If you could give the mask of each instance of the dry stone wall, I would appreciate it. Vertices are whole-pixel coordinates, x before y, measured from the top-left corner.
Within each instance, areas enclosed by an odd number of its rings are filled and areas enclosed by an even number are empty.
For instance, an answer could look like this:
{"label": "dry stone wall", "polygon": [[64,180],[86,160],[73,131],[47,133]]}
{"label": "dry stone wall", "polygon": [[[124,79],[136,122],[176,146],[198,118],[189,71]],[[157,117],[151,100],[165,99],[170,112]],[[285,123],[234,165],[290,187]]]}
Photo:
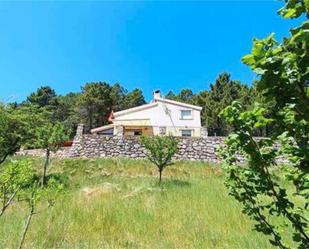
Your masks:
{"label": "dry stone wall", "polygon": [[[125,157],[134,159],[145,158],[146,149],[144,147],[140,142],[138,137],[107,136],[96,134],[84,134],[83,126],[79,126],[77,129],[76,135],[73,141],[72,147],[67,148],[63,148],[52,155],[52,157],[67,158],[90,158],[101,157],[105,158],[116,157]],[[178,145],[178,152],[174,157],[175,160],[183,160],[200,161],[217,162],[221,161],[217,154],[217,149],[224,145],[224,137],[203,137],[199,138],[187,137],[177,137]],[[20,155],[43,156],[45,155],[44,150],[26,150],[16,153]],[[237,155],[239,161],[243,162],[245,160],[241,154]],[[278,158],[278,162],[287,162],[282,158]]]}
{"label": "dry stone wall", "polygon": [[[74,141],[72,147],[62,148],[55,153],[51,153],[51,157],[58,158],[87,158],[104,157],[108,158],[113,157],[125,157],[135,159],[145,158],[145,148],[140,143],[138,137],[124,137],[112,136],[114,137],[100,135],[88,134],[84,134],[79,139]],[[188,160],[218,162],[219,160],[216,154],[216,149],[223,144],[223,138],[219,137],[210,137],[206,138],[176,138],[178,141],[178,152],[173,159],[180,160]],[[27,156],[44,157],[46,152],[42,149],[34,149],[30,150],[21,150],[15,154],[22,156]]]}
{"label": "dry stone wall", "polygon": [[[42,149],[29,149],[27,150],[21,150],[16,153],[16,155],[21,156],[26,156],[41,157],[45,157],[46,155],[46,150]],[[71,153],[71,147],[64,147],[62,148],[61,148],[54,153],[55,152],[51,152],[50,156],[53,158],[53,157],[60,158],[66,158],[70,157]]]}
{"label": "dry stone wall", "polygon": [[[144,158],[146,150],[140,142],[138,137],[128,137],[108,136],[93,134],[84,134],[75,138],[70,151],[70,157],[85,157],[89,158],[94,157],[117,157],[140,158]],[[175,160],[196,160],[217,162],[220,160],[216,154],[217,148],[223,145],[223,137],[191,138],[185,138],[176,138],[178,142],[178,152],[175,156]]]}
{"label": "dry stone wall", "polygon": [[[68,157],[84,157],[88,158],[97,157],[124,157],[136,159],[141,158],[145,158],[146,149],[144,147],[140,142],[138,137],[107,136],[96,134],[83,134],[83,127],[79,126],[71,148],[68,154]],[[213,162],[220,162],[221,160],[217,154],[217,149],[222,146],[224,146],[224,137],[203,137],[199,138],[187,137],[176,137],[178,144],[178,151],[174,158],[174,159],[179,160],[204,161]],[[282,157],[279,158],[277,158],[277,162],[284,163],[288,162]],[[238,153],[237,157],[240,162],[244,162],[244,157]]]}

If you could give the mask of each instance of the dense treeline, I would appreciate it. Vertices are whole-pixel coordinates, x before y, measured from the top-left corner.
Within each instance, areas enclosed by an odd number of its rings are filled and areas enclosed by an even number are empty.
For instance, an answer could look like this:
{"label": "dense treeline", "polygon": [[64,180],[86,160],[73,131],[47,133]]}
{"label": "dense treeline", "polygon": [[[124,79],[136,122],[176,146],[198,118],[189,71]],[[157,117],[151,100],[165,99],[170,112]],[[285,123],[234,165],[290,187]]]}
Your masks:
{"label": "dense treeline", "polygon": [[254,102],[256,97],[254,93],[254,87],[250,87],[244,84],[239,81],[232,80],[228,73],[223,73],[218,76],[214,84],[210,84],[210,89],[201,91],[195,95],[190,89],[185,89],[181,90],[178,94],[174,94],[171,90],[166,96],[167,98],[192,104],[198,105],[203,107],[201,115],[202,125],[207,127],[210,135],[222,136],[226,135],[230,132],[231,128],[224,121],[219,115],[222,110],[229,105],[235,100],[240,101],[246,108],[250,108]]}
{"label": "dense treeline", "polygon": [[11,112],[28,113],[29,111],[34,113],[39,112],[43,113],[48,113],[48,120],[52,123],[61,122],[64,126],[67,132],[70,137],[74,136],[75,129],[78,123],[85,123],[88,130],[108,123],[108,117],[111,111],[117,111],[144,104],[146,104],[142,91],[138,89],[135,89],[129,92],[118,83],[111,85],[105,82],[90,82],[92,83],[87,83],[81,88],[81,92],[75,93],[69,93],[65,95],[57,95],[54,89],[48,86],[41,86],[37,91],[30,94],[25,101],[19,104],[15,103],[8,104]]}
{"label": "dense treeline", "polygon": [[[69,137],[73,138],[77,124],[81,122],[85,124],[88,130],[108,123],[108,118],[111,111],[117,111],[141,105],[146,103],[145,99],[141,90],[137,89],[128,91],[118,83],[112,85],[105,82],[93,82],[84,84],[80,92],[63,95],[58,95],[50,86],[42,86],[34,92],[29,95],[26,100],[19,104],[15,103],[9,104],[11,111],[22,113],[33,112],[48,113],[49,120],[53,123],[59,122],[63,124]],[[203,90],[197,93],[193,93],[192,89],[182,89],[177,95],[171,91],[166,94],[165,97],[171,99],[204,107],[201,114],[202,125],[207,127],[210,135],[225,136],[231,131],[232,127],[228,126],[224,120],[218,114],[235,100],[240,101],[246,109],[250,108],[256,100],[260,98],[258,92],[253,88],[241,83],[240,81],[232,80],[228,73],[222,73],[218,77],[210,86],[209,90]],[[262,131],[257,131],[257,135],[268,135],[264,130]]]}

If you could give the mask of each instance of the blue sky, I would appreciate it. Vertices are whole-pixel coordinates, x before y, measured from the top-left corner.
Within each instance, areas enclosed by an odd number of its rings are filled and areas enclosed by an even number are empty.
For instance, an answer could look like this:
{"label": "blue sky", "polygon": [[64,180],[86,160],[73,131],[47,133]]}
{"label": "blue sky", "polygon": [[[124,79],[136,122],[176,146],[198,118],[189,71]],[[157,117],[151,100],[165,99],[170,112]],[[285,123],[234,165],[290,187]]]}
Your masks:
{"label": "blue sky", "polygon": [[183,88],[191,88],[195,92],[207,89],[219,73],[226,71],[232,74],[232,78],[250,85],[255,76],[239,59],[250,51],[253,37],[262,38],[274,31],[279,41],[298,21],[284,20],[275,13],[284,3],[273,1],[251,1],[157,2],[73,2],[0,2],[0,101],[22,101],[30,93],[42,85],[49,85],[61,95],[73,91],[79,91],[84,82],[103,81],[110,83],[120,82],[126,89],[141,88],[149,101],[152,90],[159,88],[165,93],[170,90],[177,92]]}

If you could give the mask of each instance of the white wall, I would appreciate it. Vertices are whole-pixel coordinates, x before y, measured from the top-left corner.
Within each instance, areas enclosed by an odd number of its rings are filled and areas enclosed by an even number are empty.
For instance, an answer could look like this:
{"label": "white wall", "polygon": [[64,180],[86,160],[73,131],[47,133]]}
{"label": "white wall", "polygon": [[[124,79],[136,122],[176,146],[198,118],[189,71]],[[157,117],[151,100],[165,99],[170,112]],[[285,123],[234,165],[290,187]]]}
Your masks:
{"label": "white wall", "polygon": [[[137,120],[142,119],[140,120],[150,119],[150,126],[157,126],[176,127],[201,128],[200,111],[198,110],[167,103],[164,103],[160,101],[157,106],[143,110],[133,112],[119,116],[115,117],[114,123],[121,123],[120,119],[121,120]],[[181,120],[181,110],[192,110],[192,119],[188,120]]]}

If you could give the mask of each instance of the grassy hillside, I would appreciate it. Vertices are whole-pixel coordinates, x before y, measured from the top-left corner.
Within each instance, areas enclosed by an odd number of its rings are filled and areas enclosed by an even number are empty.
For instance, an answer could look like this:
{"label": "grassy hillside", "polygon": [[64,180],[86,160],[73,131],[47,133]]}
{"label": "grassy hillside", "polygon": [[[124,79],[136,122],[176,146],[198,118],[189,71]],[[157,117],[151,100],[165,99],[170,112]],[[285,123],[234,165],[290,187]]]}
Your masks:
{"label": "grassy hillside", "polygon": [[[57,173],[67,184],[67,189],[54,206],[47,209],[45,206],[40,207],[41,212],[35,215],[25,242],[25,248],[195,248],[243,248],[272,248],[264,237],[252,230],[252,223],[240,210],[240,206],[228,195],[223,183],[223,173],[218,165],[210,165],[203,163],[179,162],[168,168],[163,174],[163,183],[161,187],[157,185],[157,173],[155,168],[146,161],[139,161],[120,159],[101,160],[54,160],[48,173]],[[16,248],[26,215],[24,208],[16,203],[0,220],[0,248]],[[34,163],[39,167],[40,159],[35,159]]]}

